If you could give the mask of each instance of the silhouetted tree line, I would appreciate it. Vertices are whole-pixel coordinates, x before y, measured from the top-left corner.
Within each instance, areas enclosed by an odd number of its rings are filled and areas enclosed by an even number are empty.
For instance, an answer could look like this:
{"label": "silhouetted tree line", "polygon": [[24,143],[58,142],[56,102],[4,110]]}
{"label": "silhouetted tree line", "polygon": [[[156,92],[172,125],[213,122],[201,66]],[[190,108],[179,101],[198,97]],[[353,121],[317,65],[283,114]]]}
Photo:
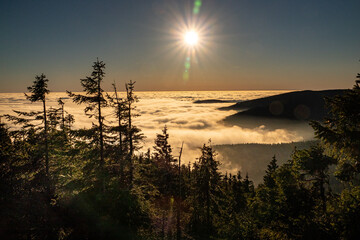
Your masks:
{"label": "silhouetted tree line", "polygon": [[[133,124],[137,99],[134,93],[134,82],[126,83],[126,96],[121,98],[115,84],[113,95],[105,93],[101,85],[105,75],[105,64],[98,60],[94,63],[91,75],[80,81],[85,94],[68,93],[74,102],[85,106],[84,112],[94,120],[91,128],[73,129],[74,117],[67,113],[65,103],[59,98],[59,108],[46,108],[46,96],[49,92],[47,85],[48,80],[44,74],[37,76],[26,97],[32,102],[39,101],[44,105],[41,111],[23,112],[15,111],[15,115],[4,115],[8,121],[19,126],[18,130],[10,130],[5,123],[0,123],[0,239],[358,239],[360,232],[360,188],[359,184],[360,158],[360,88],[358,83],[344,95],[326,100],[331,112],[330,117],[322,122],[312,122],[316,137],[322,142],[306,150],[294,150],[293,155],[285,164],[279,166],[275,156],[270,161],[261,184],[255,187],[247,175],[243,177],[240,172],[236,174],[224,174],[219,171],[219,163],[210,141],[201,147],[198,159],[192,164],[180,164],[181,157],[175,156],[169,143],[169,136],[166,126],[156,137],[153,148],[144,153],[139,153],[143,136],[140,129]],[[344,184],[342,191],[333,191],[329,182],[330,173],[329,168],[336,164],[335,176]],[[107,107],[112,107],[115,121],[107,121],[103,111]]]}

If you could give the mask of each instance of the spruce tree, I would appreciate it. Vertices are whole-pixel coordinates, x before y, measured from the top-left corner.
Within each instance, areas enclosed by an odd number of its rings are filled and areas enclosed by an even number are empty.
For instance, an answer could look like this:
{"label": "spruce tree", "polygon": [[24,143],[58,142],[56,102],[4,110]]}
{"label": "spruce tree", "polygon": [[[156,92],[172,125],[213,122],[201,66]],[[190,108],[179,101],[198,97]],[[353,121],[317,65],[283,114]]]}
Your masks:
{"label": "spruce tree", "polygon": [[326,210],[326,203],[327,199],[326,196],[325,185],[329,185],[329,175],[328,171],[330,166],[336,163],[336,159],[335,159],[324,154],[324,149],[320,145],[316,145],[311,147],[310,149],[298,150],[294,152],[293,157],[294,164],[298,169],[301,175],[301,179],[304,181],[313,183],[312,187],[315,193],[315,199],[320,198],[322,211],[325,212]]}
{"label": "spruce tree", "polygon": [[[14,174],[13,179],[19,179],[21,184],[15,188],[22,193],[17,196],[17,202],[23,209],[19,210],[18,222],[22,231],[26,231],[31,235],[36,235],[40,238],[44,238],[53,239],[55,235],[53,211],[57,204],[56,203],[57,196],[55,194],[56,177],[54,173],[58,170],[54,167],[50,169],[50,153],[57,150],[52,147],[50,152],[50,145],[53,139],[53,129],[51,129],[50,116],[49,111],[46,106],[46,95],[50,92],[47,88],[47,84],[48,80],[44,74],[39,75],[41,76],[36,76],[32,86],[28,87],[29,93],[25,94],[26,98],[32,102],[42,102],[43,111],[32,111],[28,112],[18,111],[14,111],[17,116],[5,115],[6,118],[16,125],[20,125],[21,128],[11,132],[11,135],[15,151],[13,156]],[[57,119],[51,119],[56,123]],[[56,164],[57,160],[52,162]],[[19,233],[19,236],[25,233]]]}
{"label": "spruce tree", "polygon": [[73,98],[73,101],[78,104],[87,104],[84,110],[87,115],[90,118],[94,117],[98,121],[98,125],[96,127],[97,132],[99,141],[100,161],[101,166],[105,165],[104,164],[104,140],[103,123],[104,119],[102,113],[103,108],[107,106],[107,102],[103,94],[104,90],[102,89],[101,84],[105,75],[104,68],[105,70],[105,62],[97,60],[93,65],[93,71],[89,77],[88,75],[85,79],[81,79],[81,84],[86,95],[72,93],[71,91],[67,91],[68,95]]}
{"label": "spruce tree", "polygon": [[[171,146],[168,141],[169,135],[167,131],[167,127],[165,126],[161,134],[157,134],[156,138],[154,141],[155,144],[153,154],[153,160],[155,167],[155,175],[154,184],[157,188],[160,195],[155,201],[161,204],[156,205],[162,214],[161,219],[164,226],[161,232],[164,237],[166,234],[170,237],[172,234],[173,224],[173,216],[171,211],[173,208],[174,198],[177,193],[176,171],[176,167],[173,163],[176,161],[172,155],[172,150]],[[167,226],[167,230],[165,233],[165,224]]]}
{"label": "spruce tree", "polygon": [[35,78],[36,80],[34,81],[32,86],[28,87],[28,91],[31,93],[30,95],[26,94],[24,95],[32,102],[34,102],[41,101],[43,105],[43,115],[44,131],[45,153],[45,168],[46,176],[49,177],[49,149],[48,144],[49,146],[48,139],[48,126],[46,108],[46,95],[50,92],[47,87],[47,82],[49,81],[43,73],[39,77],[38,74]]}
{"label": "spruce tree", "polygon": [[107,98],[109,102],[110,106],[112,106],[114,110],[113,115],[116,119],[117,126],[112,127],[112,131],[117,133],[115,139],[118,143],[118,147],[115,151],[117,152],[116,157],[117,155],[117,160],[120,161],[123,156],[125,149],[123,142],[124,140],[124,136],[126,133],[126,127],[128,118],[126,116],[127,108],[127,104],[126,100],[120,97],[116,86],[115,82],[111,85],[113,86],[114,93],[113,95],[107,94]]}
{"label": "spruce tree", "polygon": [[216,231],[213,219],[218,213],[218,204],[221,197],[220,183],[221,179],[221,175],[218,168],[220,163],[215,158],[216,154],[209,142],[209,146],[204,144],[201,150],[201,155],[197,162],[194,165],[193,194],[194,208],[190,222],[190,231],[199,238],[208,239],[216,234]]}
{"label": "spruce tree", "polygon": [[176,161],[173,157],[172,154],[172,149],[168,141],[169,137],[168,131],[166,126],[165,125],[163,131],[162,129],[162,134],[157,134],[157,136],[155,140],[154,153],[153,151],[155,161],[157,161],[159,165],[162,165],[163,167],[167,167],[171,165],[172,163]]}
{"label": "spruce tree", "polygon": [[65,104],[62,98],[59,98],[58,100],[58,104],[60,107],[58,110],[60,115],[61,123],[61,128],[63,131],[72,129],[71,128],[71,124],[73,124],[75,120],[73,115],[68,113],[65,109]]}
{"label": "spruce tree", "polygon": [[139,101],[137,97],[134,93],[135,82],[131,82],[133,81],[131,79],[128,84],[127,82],[125,85],[126,91],[126,109],[127,125],[126,136],[125,141],[128,147],[128,152],[127,156],[129,164],[130,171],[129,175],[130,181],[130,187],[132,187],[134,171],[134,151],[139,149],[140,148],[139,143],[144,137],[140,132],[141,130],[137,127],[133,125],[133,118],[138,116],[139,115],[135,113],[136,108],[135,103]]}
{"label": "spruce tree", "polygon": [[102,84],[105,74],[105,62],[97,60],[92,66],[93,70],[90,76],[88,76],[84,79],[81,79],[81,84],[86,95],[80,94],[76,94],[72,92],[68,91],[67,92],[70,97],[72,97],[73,101],[78,104],[87,104],[84,110],[86,115],[90,118],[94,117],[97,121],[97,124],[93,124],[92,129],[79,131],[79,133],[92,140],[97,146],[98,150],[100,154],[99,159],[99,163],[102,181],[102,187],[103,191],[105,187],[104,170],[105,161],[104,156],[104,132],[105,124],[104,126],[103,108],[107,106],[107,102],[104,96],[104,91],[101,84]]}
{"label": "spruce tree", "polygon": [[135,96],[133,92],[134,90],[134,84],[137,82],[132,82],[132,80],[130,80],[130,82],[126,84],[125,83],[127,97],[126,102],[127,100],[127,107],[128,115],[127,113],[128,121],[128,127],[127,134],[129,146],[129,153],[130,159],[133,155],[134,149],[134,142],[133,144],[134,137],[133,128],[132,124],[133,110],[135,110],[133,104],[134,103],[138,101],[137,97]]}
{"label": "spruce tree", "polygon": [[325,119],[323,123],[319,122],[312,122],[311,124],[315,131],[315,135],[331,149],[334,156],[339,159],[337,177],[345,182],[359,178],[360,170],[360,92],[360,74],[358,74],[356,82],[352,89],[347,91],[342,95],[326,99],[326,103],[330,111],[330,115]]}
{"label": "spruce tree", "polygon": [[271,161],[267,167],[266,173],[263,179],[265,187],[273,188],[275,185],[275,180],[273,175],[278,167],[277,163],[277,159],[276,159],[275,155],[274,155]]}

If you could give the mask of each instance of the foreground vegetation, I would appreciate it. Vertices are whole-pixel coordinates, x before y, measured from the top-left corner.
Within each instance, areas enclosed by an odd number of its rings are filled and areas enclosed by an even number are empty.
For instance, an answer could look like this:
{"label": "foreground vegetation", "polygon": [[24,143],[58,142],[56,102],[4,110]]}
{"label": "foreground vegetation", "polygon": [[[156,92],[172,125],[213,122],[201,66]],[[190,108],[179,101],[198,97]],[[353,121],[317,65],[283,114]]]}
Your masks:
{"label": "foreground vegetation", "polygon": [[[225,172],[234,169],[241,169],[242,172],[249,175],[255,186],[263,182],[263,177],[271,156],[276,156],[277,164],[281,165],[287,162],[295,149],[299,150],[308,148],[319,143],[319,140],[309,140],[311,141],[306,141],[286,143],[276,143],[272,144],[256,143],[225,144],[219,145],[213,145],[213,149],[218,153],[217,159],[221,160],[220,171]],[[332,166],[330,169],[330,174],[334,170]],[[333,176],[330,180],[334,180]]]}
{"label": "foreground vegetation", "polygon": [[[38,112],[18,112],[14,115],[5,115],[6,119],[19,126],[18,130],[9,130],[6,124],[0,124],[0,235],[1,239],[357,239],[360,231],[360,190],[359,183],[360,161],[360,88],[358,83],[344,95],[326,101],[331,109],[330,116],[324,123],[315,122],[311,123],[321,143],[304,150],[296,150],[285,164],[279,166],[275,157],[269,156],[269,163],[261,184],[255,187],[248,176],[222,174],[219,170],[219,163],[210,142],[203,145],[195,162],[190,165],[181,164],[181,157],[174,157],[166,127],[157,136],[152,149],[145,154],[138,153],[143,136],[140,129],[133,124],[135,106],[137,99],[134,93],[134,82],[126,83],[126,98],[120,98],[114,85],[114,95],[105,94],[101,87],[104,76],[105,64],[98,60],[94,63],[92,75],[81,80],[85,95],[80,95],[68,92],[73,101],[85,106],[85,113],[96,120],[90,129],[71,129],[74,118],[66,112],[64,102],[59,98],[59,108],[46,108],[46,96],[49,92],[45,75],[37,76],[26,97],[32,102],[39,101],[43,103],[43,110]],[[333,191],[329,181],[329,167],[336,165],[336,176],[343,184],[342,191]],[[110,122],[101,114],[104,107],[112,107],[116,121]]]}

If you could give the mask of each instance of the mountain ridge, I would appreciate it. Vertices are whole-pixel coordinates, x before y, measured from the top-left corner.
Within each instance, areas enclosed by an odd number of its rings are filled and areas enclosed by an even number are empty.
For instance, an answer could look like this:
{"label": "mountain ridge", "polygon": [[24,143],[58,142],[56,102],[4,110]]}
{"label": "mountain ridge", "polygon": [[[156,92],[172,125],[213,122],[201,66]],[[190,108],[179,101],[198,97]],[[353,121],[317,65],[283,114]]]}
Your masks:
{"label": "mountain ridge", "polygon": [[235,118],[248,117],[262,117],[279,119],[298,120],[322,120],[328,113],[324,99],[333,97],[337,95],[342,95],[347,89],[336,89],[334,90],[329,90],[315,91],[311,90],[297,91],[270,96],[236,103],[236,104],[226,107],[218,108],[221,110],[238,110],[238,113],[228,116],[224,121],[234,120]]}

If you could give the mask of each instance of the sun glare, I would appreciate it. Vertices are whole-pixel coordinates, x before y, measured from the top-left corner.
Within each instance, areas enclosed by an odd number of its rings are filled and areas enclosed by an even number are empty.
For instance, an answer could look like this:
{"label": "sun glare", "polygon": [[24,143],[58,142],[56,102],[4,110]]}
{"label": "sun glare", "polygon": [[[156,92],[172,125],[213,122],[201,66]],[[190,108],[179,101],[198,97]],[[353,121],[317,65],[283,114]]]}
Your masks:
{"label": "sun glare", "polygon": [[186,33],[184,38],[186,43],[191,46],[193,46],[197,44],[198,40],[198,35],[197,33],[193,31],[190,31]]}

